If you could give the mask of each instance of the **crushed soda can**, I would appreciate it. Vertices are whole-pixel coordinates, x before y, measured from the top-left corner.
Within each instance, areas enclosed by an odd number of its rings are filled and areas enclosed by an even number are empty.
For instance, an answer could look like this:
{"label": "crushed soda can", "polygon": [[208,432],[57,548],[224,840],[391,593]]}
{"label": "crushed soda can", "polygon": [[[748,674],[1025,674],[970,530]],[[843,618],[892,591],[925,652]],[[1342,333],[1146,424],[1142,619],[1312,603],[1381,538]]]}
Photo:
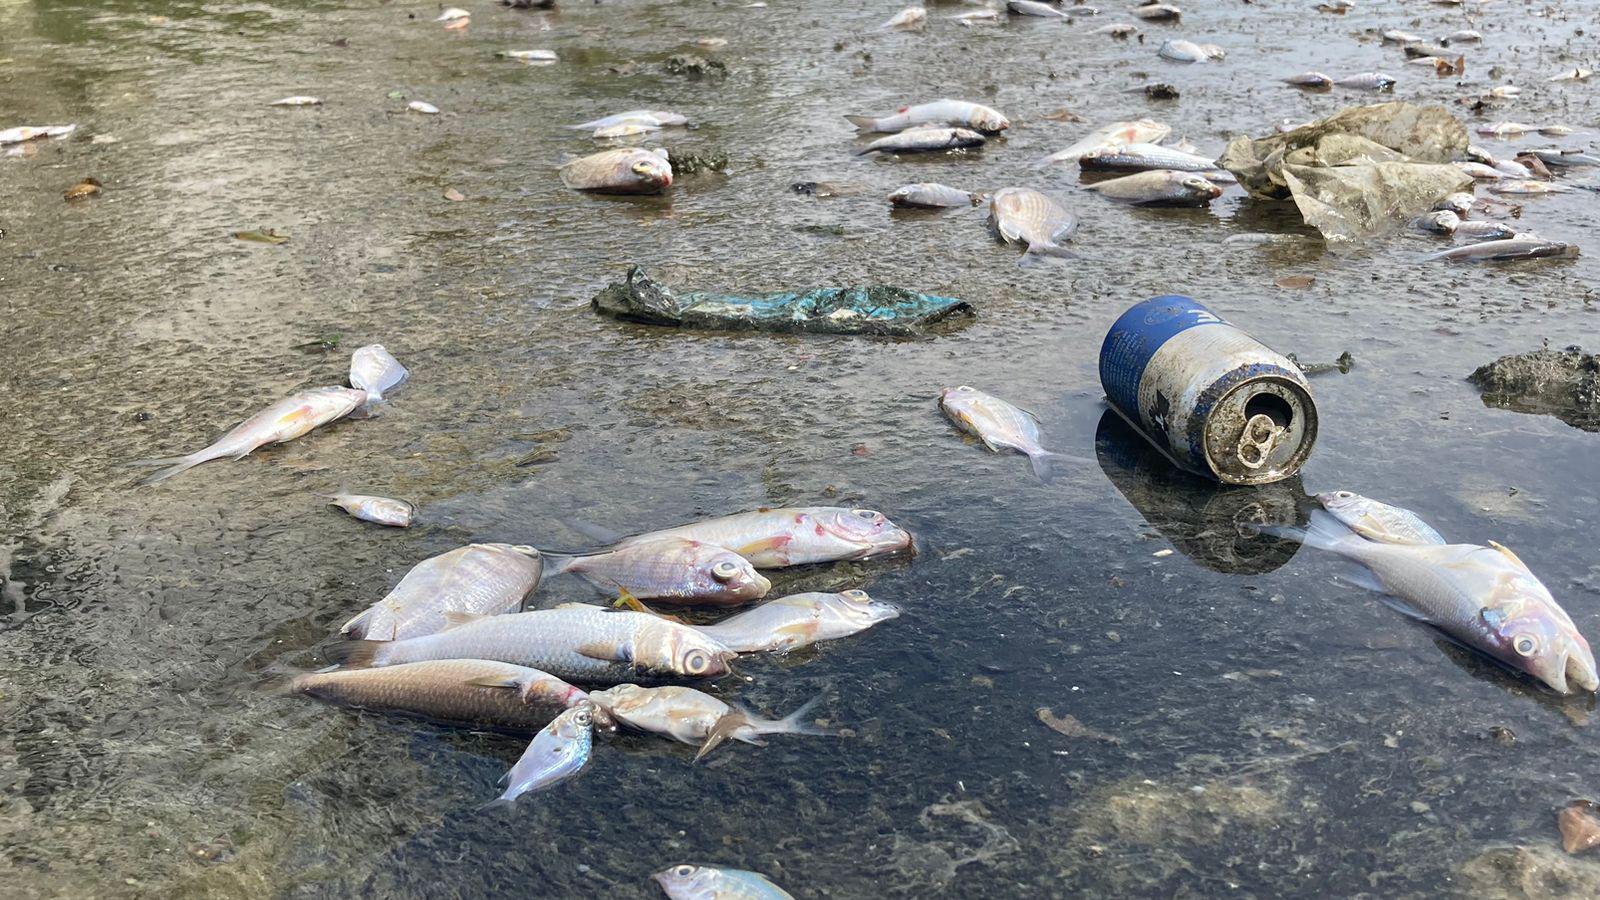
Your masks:
{"label": "crushed soda can", "polygon": [[1295,475],[1309,457],[1317,435],[1318,417],[1310,386],[1301,370],[1291,361],[1230,324],[1190,297],[1166,294],[1136,304],[1119,317],[1107,334],[1100,353],[1100,375],[1108,403],[1178,467],[1230,484],[1267,484]]}

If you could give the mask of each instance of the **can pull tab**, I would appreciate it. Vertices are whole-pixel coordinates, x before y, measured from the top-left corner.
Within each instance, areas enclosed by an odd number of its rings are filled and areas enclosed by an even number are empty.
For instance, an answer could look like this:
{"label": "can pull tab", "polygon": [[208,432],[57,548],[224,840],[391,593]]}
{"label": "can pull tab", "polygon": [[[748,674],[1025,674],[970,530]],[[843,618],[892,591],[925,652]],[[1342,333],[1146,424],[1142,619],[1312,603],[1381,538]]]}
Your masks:
{"label": "can pull tab", "polygon": [[1270,416],[1263,414],[1256,414],[1248,420],[1241,435],[1236,451],[1237,457],[1242,464],[1252,470],[1260,468],[1266,462],[1275,446],[1284,438],[1288,431],[1286,427],[1276,424]]}

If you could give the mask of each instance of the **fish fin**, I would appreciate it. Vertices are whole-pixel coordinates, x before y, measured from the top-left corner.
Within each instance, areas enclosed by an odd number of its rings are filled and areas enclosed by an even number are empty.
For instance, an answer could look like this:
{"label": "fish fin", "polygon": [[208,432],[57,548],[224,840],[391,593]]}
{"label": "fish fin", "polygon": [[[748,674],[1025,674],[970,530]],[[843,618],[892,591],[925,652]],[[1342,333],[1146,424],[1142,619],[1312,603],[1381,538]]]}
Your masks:
{"label": "fish fin", "polygon": [[465,625],[487,617],[482,614],[454,611],[444,613],[445,623],[441,632]]}
{"label": "fish fin", "polygon": [[1028,455],[1033,473],[1041,482],[1050,483],[1056,475],[1059,465],[1071,458],[1063,454],[1042,450]]}
{"label": "fish fin", "polygon": [[1078,254],[1058,244],[1048,243],[1030,244],[1027,249],[1019,260],[1019,267],[1029,268],[1042,263],[1059,263],[1080,258]]}
{"label": "fish fin", "polygon": [[708,732],[704,741],[694,757],[696,763],[732,735],[735,731],[750,724],[748,715],[740,711],[736,710],[725,714],[717,720]]}
{"label": "fish fin", "polygon": [[1351,542],[1365,541],[1333,516],[1321,510],[1313,510],[1307,527],[1289,526],[1264,526],[1259,531],[1270,536],[1293,540],[1324,550],[1339,552]]}
{"label": "fish fin", "polygon": [[836,730],[815,725],[805,720],[816,706],[824,699],[825,695],[820,694],[803,704],[792,712],[762,730],[774,733],[828,736],[837,734]]}
{"label": "fish fin", "polygon": [[619,587],[619,596],[612,602],[612,608],[637,612],[648,614],[664,620],[681,624],[687,624],[683,619],[677,616],[659,612],[649,607],[625,589]]}
{"label": "fish fin", "polygon": [[474,686],[490,688],[520,688],[522,684],[521,679],[514,675],[488,675],[468,679],[465,683]]}
{"label": "fish fin", "polygon": [[573,651],[587,658],[605,662],[628,661],[625,655],[619,652],[615,645],[602,642],[590,642],[579,645]]}
{"label": "fish fin", "polygon": [[127,467],[148,467],[163,466],[167,467],[140,480],[139,485],[150,485],[159,483],[198,465],[208,460],[202,458],[198,458],[194,455],[187,455],[178,457],[138,460],[121,464]]}
{"label": "fish fin", "polygon": [[505,809],[514,807],[514,801],[502,796],[488,802],[477,807],[476,812],[482,813],[500,809]]}
{"label": "fish fin", "polygon": [[357,640],[366,638],[366,631],[370,623],[369,621],[374,612],[374,608],[369,608],[348,620],[340,629],[341,634]]}
{"label": "fish fin", "polygon": [[858,132],[864,133],[869,132],[874,132],[876,129],[876,118],[869,116],[849,115],[845,115],[844,118],[857,128]]}
{"label": "fish fin", "polygon": [[1419,622],[1431,625],[1436,624],[1430,617],[1414,606],[1403,599],[1394,595],[1385,593],[1379,599],[1383,603],[1402,615]]}
{"label": "fish fin", "polygon": [[345,669],[361,669],[374,667],[380,664],[379,653],[390,642],[367,640],[353,640],[331,645],[324,654]]}
{"label": "fish fin", "polygon": [[568,527],[593,540],[607,545],[614,544],[622,540],[625,535],[588,521],[570,518],[560,520]]}
{"label": "fish fin", "polygon": [[1529,568],[1514,552],[1507,547],[1490,539],[1488,542],[1489,547],[1501,553],[1520,568],[1526,571],[1532,572]]}
{"label": "fish fin", "polygon": [[778,535],[773,537],[759,540],[742,546],[738,548],[731,548],[735,554],[748,558],[755,554],[765,551],[776,551],[791,541],[790,535]]}
{"label": "fish fin", "polygon": [[579,557],[575,554],[554,554],[546,552],[541,554],[545,567],[545,575],[555,575],[564,573],[576,563]]}
{"label": "fish fin", "polygon": [[1381,583],[1374,574],[1363,567],[1350,572],[1342,573],[1335,577],[1336,580],[1358,588],[1384,594],[1388,593],[1388,588]]}

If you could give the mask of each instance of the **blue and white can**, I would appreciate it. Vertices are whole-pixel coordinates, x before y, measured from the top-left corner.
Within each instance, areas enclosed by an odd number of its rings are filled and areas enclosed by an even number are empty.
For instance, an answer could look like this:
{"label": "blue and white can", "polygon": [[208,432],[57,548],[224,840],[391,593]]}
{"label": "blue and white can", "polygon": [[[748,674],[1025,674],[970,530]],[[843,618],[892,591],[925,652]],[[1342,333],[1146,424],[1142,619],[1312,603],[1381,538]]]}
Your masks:
{"label": "blue and white can", "polygon": [[1317,435],[1317,413],[1307,379],[1294,363],[1227,322],[1190,297],[1166,294],[1134,305],[1113,324],[1103,343],[1100,356],[1100,375],[1109,405],[1181,468],[1231,484],[1265,484],[1295,475],[1309,456]]}

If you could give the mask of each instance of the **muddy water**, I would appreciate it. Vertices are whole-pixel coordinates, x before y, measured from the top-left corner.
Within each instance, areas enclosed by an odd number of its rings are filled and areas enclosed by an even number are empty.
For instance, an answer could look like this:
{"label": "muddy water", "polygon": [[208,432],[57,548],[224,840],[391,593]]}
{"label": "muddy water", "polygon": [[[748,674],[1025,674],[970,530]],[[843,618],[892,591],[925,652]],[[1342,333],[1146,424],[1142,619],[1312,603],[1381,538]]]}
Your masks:
{"label": "muddy water", "polygon": [[[1248,502],[1294,508],[1295,490],[1355,489],[1416,508],[1448,536],[1516,547],[1590,636],[1600,635],[1596,438],[1551,419],[1485,408],[1463,376],[1500,354],[1588,341],[1600,332],[1593,194],[1527,199],[1520,221],[1583,247],[1580,260],[1474,268],[1416,264],[1436,239],[1403,234],[1354,250],[1222,247],[1231,232],[1291,229],[1293,213],[1230,193],[1208,211],[1130,211],[1078,190],[1073,172],[1031,166],[1088,128],[1041,118],[1064,107],[1094,123],[1153,114],[1212,153],[1232,134],[1327,114],[1365,94],[1303,94],[1271,80],[1301,69],[1398,74],[1398,97],[1451,103],[1501,76],[1526,91],[1500,118],[1597,128],[1597,88],[1541,80],[1595,58],[1590,10],[1484,3],[1464,78],[1422,76],[1364,31],[1398,27],[1432,36],[1468,26],[1467,13],[1410,0],[1331,17],[1281,5],[1203,5],[1141,45],[1079,35],[1087,25],[1026,21],[968,31],[932,16],[924,34],[866,35],[895,5],[607,2],[540,16],[477,2],[469,29],[444,32],[425,4],[0,3],[0,126],[80,122],[79,135],[0,162],[0,258],[5,426],[0,432],[0,558],[6,618],[0,640],[0,870],[11,896],[318,897],[652,896],[646,873],[687,858],[763,870],[799,896],[1594,895],[1597,866],[1558,858],[1554,812],[1600,780],[1592,698],[1559,698],[1405,622],[1371,596],[1333,582],[1340,565],[1311,551],[1235,545],[1230,523]],[[499,815],[474,813],[521,747],[518,739],[343,712],[276,693],[273,673],[316,664],[324,637],[422,558],[474,539],[581,545],[574,519],[625,531],[784,502],[881,508],[920,536],[915,561],[785,574],[778,588],[863,586],[907,610],[874,632],[780,660],[749,660],[720,693],[777,715],[816,695],[847,738],[782,738],[690,763],[691,749],[639,737],[606,742],[587,776]],[[1094,361],[1103,329],[1130,302],[1169,291],[1191,293],[1277,348],[1314,363],[1352,352],[1354,370],[1316,378],[1324,428],[1303,480],[1239,502],[1164,471],[1106,424]],[[886,282],[975,301],[978,320],[937,341],[684,334],[596,319],[584,304],[630,262],[682,286],[753,291],[823,283]],[[116,462],[197,448],[262,404],[302,387],[339,382],[353,346],[385,342],[415,373],[386,414],[143,489]],[[680,109],[700,125],[663,143],[731,154],[727,175],[685,177],[667,198],[617,200],[568,194],[554,168],[591,141],[556,126],[636,106]],[[1083,219],[1072,264],[1020,270],[974,214],[890,215],[879,196],[913,179],[987,190],[1021,183],[1055,190]],[[908,160],[854,158],[845,114],[944,95],[988,101],[1023,123],[979,154]],[[1049,487],[954,435],[932,402],[940,387],[966,381],[1035,410],[1076,466]],[[319,504],[341,485],[417,501],[426,524],[405,532],[361,525]],[[660,61],[705,36],[728,38],[726,82],[661,75]],[[1227,62],[1183,67],[1154,57],[1162,37],[1218,42]],[[494,59],[494,50],[555,48],[563,63],[540,69]],[[835,180],[861,193],[822,201],[788,190],[794,180]],[[555,427],[571,430],[551,463],[516,466]],[[59,193],[89,174],[106,184],[101,198],[68,206]],[[1035,716],[1046,707],[1104,736],[1058,735]],[[232,241],[228,233],[263,226],[292,235],[282,247]],[[1180,101],[1153,103],[1136,90],[1157,79],[1180,87]],[[303,92],[324,98],[321,109],[270,109],[268,101]],[[1275,288],[1282,275],[1313,275],[1307,290]],[[440,106],[437,118],[403,111],[411,98]],[[553,580],[544,600],[589,595]]]}

